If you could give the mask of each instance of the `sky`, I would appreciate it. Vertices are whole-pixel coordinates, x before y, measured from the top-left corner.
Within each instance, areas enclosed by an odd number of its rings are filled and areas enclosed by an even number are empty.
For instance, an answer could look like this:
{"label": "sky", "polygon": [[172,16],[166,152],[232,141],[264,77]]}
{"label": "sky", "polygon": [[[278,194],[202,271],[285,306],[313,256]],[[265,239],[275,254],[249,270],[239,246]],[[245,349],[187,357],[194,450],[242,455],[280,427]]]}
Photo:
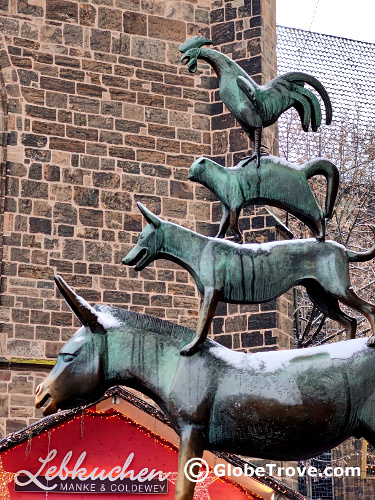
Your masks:
{"label": "sky", "polygon": [[375,0],[276,0],[276,16],[277,24],[290,27],[313,31],[325,34],[348,38],[368,42],[375,43]]}

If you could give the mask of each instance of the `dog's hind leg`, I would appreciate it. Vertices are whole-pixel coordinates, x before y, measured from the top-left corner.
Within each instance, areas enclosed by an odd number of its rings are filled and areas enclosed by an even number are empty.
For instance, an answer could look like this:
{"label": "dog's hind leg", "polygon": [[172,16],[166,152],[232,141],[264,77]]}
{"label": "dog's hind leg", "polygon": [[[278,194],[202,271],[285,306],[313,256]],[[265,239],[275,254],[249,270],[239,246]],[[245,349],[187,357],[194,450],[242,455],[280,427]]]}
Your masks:
{"label": "dog's hind leg", "polygon": [[340,323],[345,328],[347,336],[347,339],[354,339],[356,333],[357,323],[356,319],[349,316],[340,309],[338,299],[325,290],[317,282],[311,282],[303,284],[304,285],[311,300],[321,312],[330,318]]}
{"label": "dog's hind leg", "polygon": [[369,322],[371,327],[372,333],[368,340],[368,345],[375,346],[375,306],[358,296],[351,287],[350,288],[346,288],[344,294],[338,298],[347,305],[359,311],[367,318]]}
{"label": "dog's hind leg", "polygon": [[215,236],[218,238],[225,238],[225,236],[229,226],[230,217],[228,208],[222,203],[222,218],[221,220],[218,234]]}
{"label": "dog's hind leg", "polygon": [[242,241],[242,234],[238,227],[238,222],[241,210],[241,207],[238,207],[238,208],[230,210],[230,227],[234,233],[235,239],[236,242],[241,243]]}

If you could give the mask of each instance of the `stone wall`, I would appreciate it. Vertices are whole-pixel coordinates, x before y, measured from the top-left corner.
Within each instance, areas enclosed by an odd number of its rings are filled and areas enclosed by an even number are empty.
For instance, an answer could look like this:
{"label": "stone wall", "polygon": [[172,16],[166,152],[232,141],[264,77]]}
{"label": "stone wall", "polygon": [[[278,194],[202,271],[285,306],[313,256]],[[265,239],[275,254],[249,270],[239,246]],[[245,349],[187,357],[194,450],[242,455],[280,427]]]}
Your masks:
{"label": "stone wall", "polygon": [[[232,166],[249,150],[248,140],[218,98],[217,81],[208,65],[201,62],[197,73],[192,76],[180,62],[179,46],[187,37],[203,34],[213,40],[214,46],[236,60],[261,84],[275,75],[275,0],[191,0],[187,1],[123,0],[58,1],[54,0],[0,0],[0,72],[2,158],[1,187],[1,307],[0,355],[5,370],[16,370],[11,376],[17,377],[18,363],[28,361],[31,370],[35,359],[52,359],[78,326],[54,285],[53,277],[57,272],[90,303],[103,302],[158,316],[196,328],[199,299],[194,281],[183,269],[168,261],[158,261],[140,273],[122,265],[121,260],[135,242],[144,223],[136,205],[138,200],[162,217],[207,235],[216,234],[221,214],[220,207],[208,190],[187,180],[189,165],[202,154]],[[291,340],[290,302],[287,297],[261,306],[219,306],[213,329],[216,338],[229,347],[248,350],[276,348],[276,343],[289,348]],[[266,208],[247,209],[241,222],[247,241],[265,241],[285,237]],[[7,408],[0,416],[14,418],[7,430],[29,424],[35,414],[15,415]],[[276,131],[267,130],[264,141],[276,153]]]}
{"label": "stone wall", "polygon": [[3,437],[37,421],[43,417],[41,409],[36,409],[34,403],[36,386],[45,378],[48,373],[48,367],[40,366],[39,368],[35,363],[32,365],[13,363],[12,369],[0,369],[0,437]]}

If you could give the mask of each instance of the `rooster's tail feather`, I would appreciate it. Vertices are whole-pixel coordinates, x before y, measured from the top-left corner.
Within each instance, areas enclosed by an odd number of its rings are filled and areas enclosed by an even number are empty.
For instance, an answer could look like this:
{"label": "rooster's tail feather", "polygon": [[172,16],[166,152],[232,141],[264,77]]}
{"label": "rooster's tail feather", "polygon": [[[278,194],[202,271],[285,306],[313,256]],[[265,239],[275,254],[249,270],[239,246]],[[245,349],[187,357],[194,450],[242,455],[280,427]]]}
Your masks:
{"label": "rooster's tail feather", "polygon": [[327,92],[321,83],[314,77],[310,75],[300,72],[289,72],[281,77],[290,82],[294,83],[302,87],[306,83],[313,87],[317,91],[321,97],[324,103],[326,112],[326,124],[330,124],[332,120],[332,107],[331,102],[329,96]]}
{"label": "rooster's tail feather", "polygon": [[308,131],[311,115],[311,107],[309,102],[307,98],[302,95],[298,92],[294,91],[290,91],[290,96],[294,101],[293,107],[298,111],[301,120],[301,124],[304,131]]}
{"label": "rooster's tail feather", "polygon": [[311,126],[313,131],[316,132],[318,128],[321,124],[322,116],[320,104],[318,100],[314,94],[309,90],[303,87],[298,85],[297,89],[294,90],[304,96],[308,99],[311,109]]}

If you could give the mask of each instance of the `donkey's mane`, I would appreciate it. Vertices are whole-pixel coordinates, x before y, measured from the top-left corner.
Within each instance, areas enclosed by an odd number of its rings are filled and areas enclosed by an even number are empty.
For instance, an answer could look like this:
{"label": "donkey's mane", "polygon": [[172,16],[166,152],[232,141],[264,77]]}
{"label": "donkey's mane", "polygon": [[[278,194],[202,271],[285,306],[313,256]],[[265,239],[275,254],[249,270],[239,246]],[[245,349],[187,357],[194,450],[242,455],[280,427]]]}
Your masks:
{"label": "donkey's mane", "polygon": [[164,335],[167,335],[175,339],[191,338],[195,333],[193,330],[166,320],[163,320],[153,316],[124,309],[105,305],[95,305],[94,309],[110,314],[117,319],[127,325],[144,330]]}

